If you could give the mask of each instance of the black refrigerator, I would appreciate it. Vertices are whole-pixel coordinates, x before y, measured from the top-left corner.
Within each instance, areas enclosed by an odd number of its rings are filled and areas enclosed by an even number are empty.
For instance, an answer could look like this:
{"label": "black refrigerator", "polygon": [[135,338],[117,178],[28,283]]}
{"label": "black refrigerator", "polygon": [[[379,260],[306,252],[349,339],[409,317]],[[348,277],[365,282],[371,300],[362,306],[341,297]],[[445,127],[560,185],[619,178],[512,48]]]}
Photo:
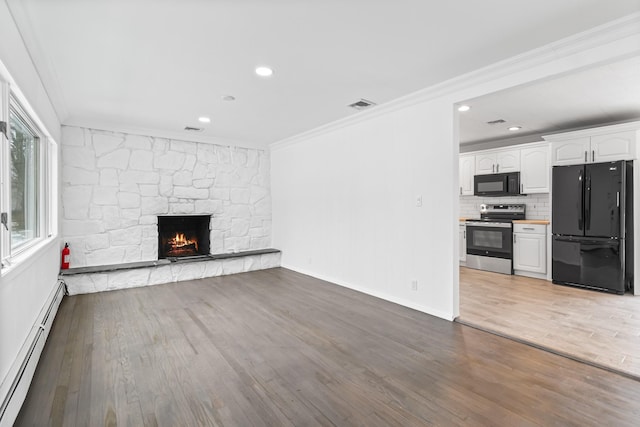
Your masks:
{"label": "black refrigerator", "polygon": [[633,287],[633,217],[632,162],[619,161],[613,162],[553,167],[552,183],[552,283],[576,286],[622,294]]}

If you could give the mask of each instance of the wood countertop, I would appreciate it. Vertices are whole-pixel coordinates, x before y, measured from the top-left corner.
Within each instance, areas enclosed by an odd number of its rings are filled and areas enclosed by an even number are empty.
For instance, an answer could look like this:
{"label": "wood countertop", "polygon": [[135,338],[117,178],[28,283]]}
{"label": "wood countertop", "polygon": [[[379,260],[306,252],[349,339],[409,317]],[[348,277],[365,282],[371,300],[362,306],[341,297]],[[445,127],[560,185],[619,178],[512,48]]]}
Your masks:
{"label": "wood countertop", "polygon": [[549,225],[551,221],[547,220],[514,220],[513,223],[522,224],[530,224]]}

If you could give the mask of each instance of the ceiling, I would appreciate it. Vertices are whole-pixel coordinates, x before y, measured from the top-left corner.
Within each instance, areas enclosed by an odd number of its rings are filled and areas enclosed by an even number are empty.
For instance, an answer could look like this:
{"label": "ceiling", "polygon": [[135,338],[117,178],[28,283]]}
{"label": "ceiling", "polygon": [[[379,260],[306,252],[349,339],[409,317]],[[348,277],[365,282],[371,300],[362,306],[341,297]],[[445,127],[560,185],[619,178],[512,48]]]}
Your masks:
{"label": "ceiling", "polygon": [[[640,10],[640,0],[543,0],[520,2],[515,7],[513,0],[465,0],[447,1],[401,0],[135,0],[6,0],[61,122],[65,124],[117,130],[126,129],[193,140],[197,135],[184,131],[185,126],[203,127],[196,139],[261,147],[358,112],[346,106],[362,98],[382,104],[429,86]],[[514,108],[500,110],[498,99],[486,98],[493,111],[487,115],[523,122],[524,114],[507,116]],[[477,123],[463,134],[465,140],[492,137]],[[267,79],[256,76],[253,69],[261,64],[274,68],[274,75]],[[198,116],[210,116],[211,124],[198,123]],[[236,101],[223,101],[225,94],[234,96]],[[481,111],[478,103],[471,112]],[[549,116],[541,121],[554,122]]]}
{"label": "ceiling", "polygon": [[[468,111],[460,114],[460,141],[462,145],[528,136],[538,140],[541,134],[550,134],[561,131],[585,128],[633,120],[640,120],[640,56],[608,64],[598,66],[554,78],[536,82],[462,102],[472,108]],[[516,132],[512,132],[507,129],[512,126],[522,127]],[[491,124],[487,122],[503,119],[505,123]]]}

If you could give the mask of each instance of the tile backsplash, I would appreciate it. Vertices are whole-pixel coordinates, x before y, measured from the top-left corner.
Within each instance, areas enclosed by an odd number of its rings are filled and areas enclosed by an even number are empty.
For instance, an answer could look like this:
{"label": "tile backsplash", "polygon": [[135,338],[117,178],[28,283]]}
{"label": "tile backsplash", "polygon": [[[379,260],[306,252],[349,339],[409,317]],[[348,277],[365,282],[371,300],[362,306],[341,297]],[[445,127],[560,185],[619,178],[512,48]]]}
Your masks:
{"label": "tile backsplash", "polygon": [[466,196],[460,196],[460,217],[471,218],[478,218],[480,214],[480,204],[495,204],[499,203],[506,204],[526,204],[526,219],[531,219],[550,220],[550,198],[548,193],[522,196],[510,197],[488,197]]}

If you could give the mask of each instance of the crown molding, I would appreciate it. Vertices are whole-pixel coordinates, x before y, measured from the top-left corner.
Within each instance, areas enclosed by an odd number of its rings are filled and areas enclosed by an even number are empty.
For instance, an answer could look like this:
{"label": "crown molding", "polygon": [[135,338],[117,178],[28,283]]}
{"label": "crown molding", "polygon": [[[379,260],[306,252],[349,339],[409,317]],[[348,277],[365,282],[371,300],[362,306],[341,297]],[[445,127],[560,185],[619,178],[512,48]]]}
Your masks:
{"label": "crown molding", "polygon": [[94,130],[152,137],[191,142],[196,142],[212,144],[224,146],[248,148],[266,151],[268,148],[264,145],[248,141],[237,140],[191,133],[175,131],[171,131],[139,127],[125,126],[106,122],[81,120],[70,120],[62,124],[62,126],[85,128]]}
{"label": "crown molding", "polygon": [[542,138],[547,141],[561,141],[585,137],[609,134],[628,131],[640,131],[640,121],[633,121],[629,122],[605,126],[596,127],[572,131],[553,134],[543,135]]}
{"label": "crown molding", "polygon": [[[567,60],[568,56],[616,43],[620,43],[620,49],[607,49],[607,57],[601,55],[597,61],[592,59],[579,64],[567,62],[565,72],[591,65],[595,63],[628,57],[640,53],[640,11],[619,19],[564,38],[546,45],[506,59],[439,83],[373,108],[282,140],[268,145],[274,151],[341,128],[369,120],[421,103],[456,93],[504,77],[557,61]],[[462,100],[452,100],[452,112],[454,103]],[[549,75],[560,73],[556,72]]]}

